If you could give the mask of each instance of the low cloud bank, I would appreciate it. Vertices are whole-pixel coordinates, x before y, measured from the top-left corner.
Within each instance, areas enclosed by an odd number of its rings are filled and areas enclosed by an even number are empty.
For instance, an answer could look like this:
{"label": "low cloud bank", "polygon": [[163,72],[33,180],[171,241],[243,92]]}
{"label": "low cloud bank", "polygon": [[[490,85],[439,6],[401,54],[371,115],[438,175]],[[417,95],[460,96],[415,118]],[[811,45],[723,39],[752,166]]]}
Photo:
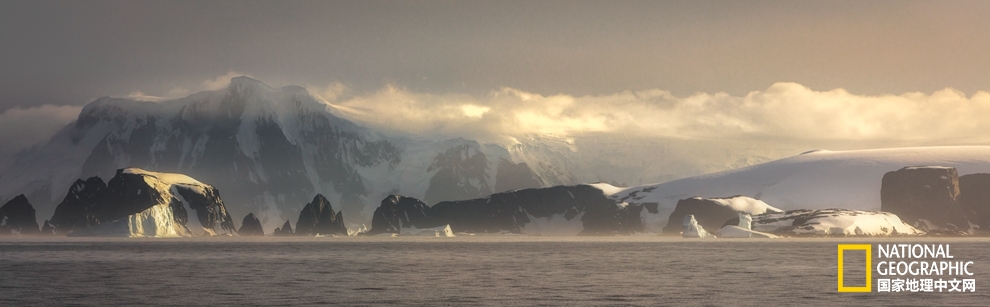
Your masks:
{"label": "low cloud bank", "polygon": [[[822,148],[845,142],[859,147],[911,146],[990,143],[990,122],[982,117],[990,113],[990,93],[981,91],[971,95],[949,88],[932,93],[912,93],[872,96],[852,94],[842,89],[817,91],[796,83],[781,82],[743,96],[734,96],[724,93],[699,93],[688,96],[676,96],[667,91],[656,89],[585,96],[562,94],[546,96],[512,88],[503,88],[482,96],[420,93],[393,86],[387,86],[375,92],[356,95],[345,85],[336,82],[321,88],[310,87],[311,92],[321,97],[347,118],[378,129],[441,138],[463,137],[488,142],[513,143],[517,137],[538,134],[573,135],[613,135],[618,139],[657,138],[716,141],[748,142],[748,146],[757,147],[762,145],[797,148]],[[0,157],[46,140],[77,117],[82,107],[43,105],[38,107],[9,109],[0,115]],[[202,90],[221,89],[241,73],[231,71],[224,75],[201,83]],[[136,90],[126,97],[156,101],[177,97],[153,97]],[[174,88],[168,96],[188,93],[186,89]]]}
{"label": "low cloud bank", "polygon": [[340,94],[348,91],[336,83],[325,89],[315,89],[313,93],[326,93],[326,100],[351,119],[384,129],[421,134],[435,134],[498,141],[529,134],[544,133],[571,135],[586,133],[614,133],[632,137],[666,137],[696,139],[741,139],[760,142],[832,143],[836,141],[891,143],[918,145],[954,143],[987,143],[985,132],[990,130],[990,122],[982,118],[990,112],[990,93],[980,91],[970,96],[950,88],[931,93],[870,96],[852,94],[842,89],[816,91],[796,83],[777,83],[762,91],[754,91],[744,96],[734,96],[723,93],[700,93],[680,98],[664,90],[627,91],[607,95],[575,96],[564,94],[545,96],[510,88],[503,88],[482,97],[454,94],[434,94],[418,93],[392,86],[367,95],[342,98]]}
{"label": "low cloud bank", "polygon": [[0,152],[9,154],[39,142],[46,141],[59,130],[76,119],[82,107],[78,106],[65,106],[43,105],[38,107],[9,109],[0,115]]}

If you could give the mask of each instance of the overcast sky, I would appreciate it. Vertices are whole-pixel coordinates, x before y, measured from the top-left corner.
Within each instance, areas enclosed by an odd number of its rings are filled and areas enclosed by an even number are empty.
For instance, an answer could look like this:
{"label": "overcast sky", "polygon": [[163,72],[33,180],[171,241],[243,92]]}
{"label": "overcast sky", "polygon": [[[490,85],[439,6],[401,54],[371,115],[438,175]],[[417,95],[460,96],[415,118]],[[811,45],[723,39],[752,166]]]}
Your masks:
{"label": "overcast sky", "polygon": [[[584,105],[596,105],[599,98],[613,98],[625,91],[664,91],[680,99],[725,93],[740,103],[767,104],[746,97],[753,90],[765,95],[785,87],[803,93],[827,93],[838,88],[862,102],[855,107],[912,108],[909,112],[924,114],[939,90],[954,89],[955,113],[970,114],[967,105],[984,103],[972,96],[990,87],[990,1],[937,1],[590,1],[269,1],[247,2],[211,1],[6,1],[0,2],[0,129],[32,129],[31,135],[48,135],[72,119],[79,107],[99,96],[118,95],[182,96],[214,86],[208,81],[245,73],[274,86],[294,84],[312,87],[344,87],[362,103],[396,88],[415,97],[468,97],[479,107],[501,108],[491,96],[507,88],[543,97],[575,97]],[[912,104],[876,103],[868,98],[887,95],[909,100]],[[0,142],[15,148],[38,139],[16,139],[0,135]],[[773,111],[748,112],[744,121],[758,123]],[[48,114],[55,125],[41,125],[36,117]],[[830,102],[813,98],[817,107]],[[914,127],[885,133],[925,129]],[[788,112],[802,113],[809,110],[797,108]],[[820,116],[842,116],[834,111]]]}

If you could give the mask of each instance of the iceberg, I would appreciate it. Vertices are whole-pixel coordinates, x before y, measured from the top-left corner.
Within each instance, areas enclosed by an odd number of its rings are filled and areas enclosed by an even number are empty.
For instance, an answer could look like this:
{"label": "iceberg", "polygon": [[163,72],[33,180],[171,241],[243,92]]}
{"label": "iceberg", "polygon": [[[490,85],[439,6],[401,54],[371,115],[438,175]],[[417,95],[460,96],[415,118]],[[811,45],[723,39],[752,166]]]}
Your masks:
{"label": "iceberg", "polygon": [[718,233],[718,238],[778,238],[778,236],[771,234],[752,230],[752,218],[749,214],[741,213],[740,212],[737,225],[726,225],[721,228]]}
{"label": "iceberg", "polygon": [[695,215],[686,215],[683,220],[683,229],[682,236],[685,238],[714,238],[715,236],[709,233],[701,226],[698,223],[694,216]]}

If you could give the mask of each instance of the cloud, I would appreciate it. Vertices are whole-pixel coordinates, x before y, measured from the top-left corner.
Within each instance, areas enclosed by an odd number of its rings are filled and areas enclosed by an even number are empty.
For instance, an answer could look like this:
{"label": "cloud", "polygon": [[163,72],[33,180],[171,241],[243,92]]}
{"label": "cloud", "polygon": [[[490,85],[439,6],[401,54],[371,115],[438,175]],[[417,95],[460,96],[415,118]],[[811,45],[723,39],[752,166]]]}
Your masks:
{"label": "cloud", "polygon": [[131,99],[144,101],[148,101],[157,102],[162,101],[168,99],[167,97],[163,97],[155,96],[148,95],[140,91],[134,91],[129,94],[125,97]]}
{"label": "cloud", "polygon": [[[458,136],[489,141],[502,141],[525,135],[547,133],[569,135],[588,133],[611,133],[626,136],[695,139],[727,139],[760,142],[774,141],[809,144],[842,141],[869,142],[896,142],[915,145],[955,143],[987,143],[986,131],[990,131],[990,122],[983,118],[990,110],[990,93],[981,91],[969,96],[950,87],[930,94],[916,92],[897,95],[856,95],[841,89],[816,91],[797,83],[780,82],[762,91],[754,91],[742,96],[735,96],[724,93],[701,93],[680,97],[663,90],[626,91],[612,94],[579,96],[563,94],[546,96],[511,88],[504,88],[480,97],[458,94],[437,94],[417,93],[390,85],[372,94],[329,101],[351,119],[384,129],[414,133],[438,134],[450,137]],[[336,83],[334,93],[344,91]]]}
{"label": "cloud", "polygon": [[213,79],[209,79],[202,82],[202,86],[204,90],[216,90],[221,89],[226,87],[230,84],[230,80],[235,77],[242,76],[249,76],[251,75],[244,74],[231,70],[224,75],[219,76]]}
{"label": "cloud", "polygon": [[[181,97],[186,95],[189,94],[189,90],[182,87],[174,87],[168,91],[167,94],[168,97]],[[228,82],[229,84],[229,79]]]}
{"label": "cloud", "polygon": [[38,107],[9,109],[0,115],[0,151],[7,153],[12,153],[24,148],[49,139],[59,130],[76,119],[83,107],[77,106],[63,106],[43,105]]}
{"label": "cloud", "polygon": [[158,102],[173,99],[182,98],[194,92],[216,90],[225,88],[229,85],[232,78],[240,76],[251,76],[230,70],[226,74],[202,81],[197,85],[192,87],[192,90],[181,86],[175,86],[171,88],[166,92],[157,95],[147,94],[147,92],[142,90],[135,90],[126,95],[118,95],[113,97],[128,98],[138,100]]}

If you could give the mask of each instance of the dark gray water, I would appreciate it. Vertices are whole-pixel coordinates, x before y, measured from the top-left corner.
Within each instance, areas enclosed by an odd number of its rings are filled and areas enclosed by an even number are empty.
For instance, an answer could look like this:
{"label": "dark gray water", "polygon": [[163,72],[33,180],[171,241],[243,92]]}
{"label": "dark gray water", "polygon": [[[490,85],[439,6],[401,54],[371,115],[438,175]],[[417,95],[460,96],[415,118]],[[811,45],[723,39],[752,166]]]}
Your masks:
{"label": "dark gray water", "polygon": [[[770,240],[694,240],[653,237],[550,238],[546,237],[460,237],[454,238],[228,238],[148,239],[0,238],[0,306],[37,305],[413,305],[482,305],[501,306],[530,305],[793,306],[869,305],[926,306],[990,306],[990,238],[943,239],[792,239]],[[974,262],[976,293],[836,293],[836,243],[949,243],[956,259]]]}

